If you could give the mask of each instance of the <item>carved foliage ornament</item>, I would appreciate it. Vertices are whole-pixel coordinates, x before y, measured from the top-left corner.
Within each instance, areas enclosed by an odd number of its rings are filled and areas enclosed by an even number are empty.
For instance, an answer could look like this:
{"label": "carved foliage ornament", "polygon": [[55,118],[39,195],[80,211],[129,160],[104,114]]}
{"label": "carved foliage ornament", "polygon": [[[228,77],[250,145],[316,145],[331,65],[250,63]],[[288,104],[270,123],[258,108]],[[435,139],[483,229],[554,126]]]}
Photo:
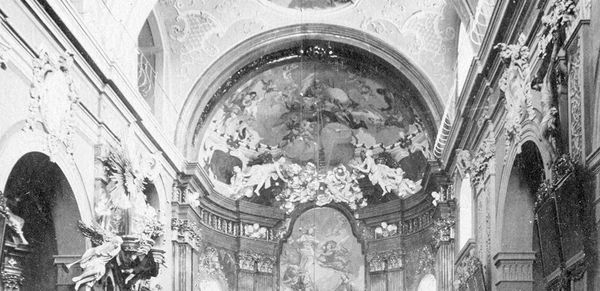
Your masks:
{"label": "carved foliage ornament", "polygon": [[73,125],[74,111],[79,99],[71,74],[71,70],[73,63],[73,58],[71,54],[65,53],[57,57],[53,57],[47,51],[42,51],[38,58],[34,59],[33,64],[33,83],[30,90],[30,94],[31,98],[29,108],[30,116],[27,121],[26,129],[33,130],[35,122],[41,122],[48,135],[48,152],[51,159],[57,152],[61,143],[66,149],[67,154],[73,155]]}
{"label": "carved foliage ornament", "polygon": [[2,271],[0,275],[2,279],[3,289],[6,290],[20,290],[21,286],[23,285],[24,277],[23,275],[14,273],[9,273]]}
{"label": "carved foliage ornament", "polygon": [[569,25],[575,16],[576,6],[575,2],[571,0],[555,0],[552,7],[547,14],[542,17],[542,22],[548,30],[548,33],[551,34],[560,29]]}
{"label": "carved foliage ornament", "polygon": [[387,251],[371,254],[369,254],[367,259],[369,263],[369,272],[376,272],[380,271],[397,269],[403,267],[402,258],[403,254],[402,254],[401,250],[391,250]]}
{"label": "carved foliage ornament", "polygon": [[183,237],[186,241],[191,243],[194,246],[200,246],[201,242],[202,242],[202,238],[199,225],[197,223],[177,218],[172,218],[171,223],[171,229],[179,236]]}
{"label": "carved foliage ornament", "polygon": [[577,39],[575,49],[569,56],[568,83],[568,90],[569,110],[570,114],[569,118],[570,136],[570,149],[571,155],[574,160],[581,161],[583,157],[583,135],[582,98],[581,81],[583,78],[583,72],[581,64],[581,56],[579,40]]}
{"label": "carved foliage ornament", "polygon": [[435,242],[436,246],[439,246],[441,242],[446,242],[450,241],[450,239],[454,238],[454,229],[456,222],[454,217],[450,216],[445,218],[440,218],[434,221],[433,228],[433,238]]}
{"label": "carved foliage ornament", "polygon": [[474,250],[471,250],[468,256],[461,260],[457,266],[455,270],[455,285],[463,286],[467,284],[467,282],[482,266],[481,261],[474,254]]}
{"label": "carved foliage ornament", "polygon": [[263,273],[273,273],[275,261],[275,257],[265,254],[252,251],[240,251],[238,254],[238,265],[241,270],[251,271],[252,272],[257,271]]}
{"label": "carved foliage ornament", "polygon": [[474,187],[478,187],[482,186],[489,173],[488,171],[490,166],[491,161],[495,154],[495,139],[492,137],[488,137],[482,141],[475,155],[471,161],[470,161],[468,170],[471,174],[471,182]]}

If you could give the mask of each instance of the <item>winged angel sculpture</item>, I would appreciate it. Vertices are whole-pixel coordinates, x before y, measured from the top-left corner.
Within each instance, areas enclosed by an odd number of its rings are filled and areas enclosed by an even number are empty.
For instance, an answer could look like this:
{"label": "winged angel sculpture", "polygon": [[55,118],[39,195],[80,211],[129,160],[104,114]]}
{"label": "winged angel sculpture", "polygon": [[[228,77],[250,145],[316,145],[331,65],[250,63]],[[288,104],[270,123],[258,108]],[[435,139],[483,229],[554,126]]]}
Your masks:
{"label": "winged angel sculpture", "polygon": [[123,242],[122,238],[110,232],[105,230],[96,224],[87,224],[81,221],[79,221],[79,228],[85,236],[90,238],[92,242],[96,247],[91,248],[86,251],[79,260],[67,265],[68,270],[78,263],[83,270],[82,274],[72,279],[75,283],[75,290],[79,290],[80,287],[85,284],[85,290],[91,290],[95,283],[105,275],[106,271],[106,264],[118,255],[121,250],[121,246]]}

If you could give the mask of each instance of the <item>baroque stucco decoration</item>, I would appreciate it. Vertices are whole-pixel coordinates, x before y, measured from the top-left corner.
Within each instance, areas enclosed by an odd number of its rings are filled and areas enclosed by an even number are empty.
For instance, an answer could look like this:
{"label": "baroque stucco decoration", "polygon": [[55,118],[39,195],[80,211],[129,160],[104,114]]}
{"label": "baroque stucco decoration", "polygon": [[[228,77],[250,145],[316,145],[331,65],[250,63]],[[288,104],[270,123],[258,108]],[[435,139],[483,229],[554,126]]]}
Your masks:
{"label": "baroque stucco decoration", "polygon": [[67,155],[73,155],[73,125],[74,111],[79,101],[79,97],[77,92],[71,75],[71,71],[73,64],[73,56],[69,53],[64,53],[57,57],[51,55],[49,52],[42,50],[37,58],[33,59],[33,83],[30,90],[29,118],[27,119],[26,130],[34,130],[36,121],[42,123],[43,127],[47,134],[47,150],[51,160],[57,154],[61,145],[65,147]]}
{"label": "baroque stucco decoration", "polygon": [[495,140],[491,135],[481,142],[474,155],[472,155],[470,151],[458,149],[456,152],[456,163],[457,167],[462,174],[470,174],[471,182],[476,191],[483,188],[485,182],[489,175],[489,170],[492,166],[493,159],[495,155]]}
{"label": "baroque stucco decoration", "polygon": [[402,268],[403,264],[403,252],[398,249],[396,250],[391,250],[369,254],[367,258],[368,263],[370,272],[376,272],[388,270],[392,270]]}
{"label": "baroque stucco decoration", "polygon": [[529,49],[525,44],[525,37],[521,35],[517,44],[510,44],[500,43],[493,47],[500,50],[500,56],[506,67],[499,82],[499,88],[504,92],[506,116],[505,117],[505,127],[507,138],[507,149],[512,143],[516,144],[519,141],[522,128],[522,122],[528,119],[533,121],[536,116],[532,102],[530,69],[529,62]]}

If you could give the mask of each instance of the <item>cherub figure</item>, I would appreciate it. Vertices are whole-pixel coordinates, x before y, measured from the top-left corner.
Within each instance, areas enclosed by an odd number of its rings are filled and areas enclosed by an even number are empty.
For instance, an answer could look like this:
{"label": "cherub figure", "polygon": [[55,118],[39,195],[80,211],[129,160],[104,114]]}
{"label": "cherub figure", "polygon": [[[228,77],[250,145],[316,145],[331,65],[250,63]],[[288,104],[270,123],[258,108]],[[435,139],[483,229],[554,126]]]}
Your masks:
{"label": "cherub figure", "polygon": [[[271,186],[271,180],[281,179],[285,182],[289,182],[285,178],[281,170],[282,165],[286,163],[286,158],[282,157],[270,163],[257,165],[252,166],[244,171],[236,170],[235,176],[236,184],[234,188],[242,186],[240,188],[256,186],[254,192],[256,195],[260,195],[259,191],[263,188],[268,190]],[[242,181],[241,185],[237,185],[238,181]]]}
{"label": "cherub figure", "polygon": [[85,283],[85,290],[92,290],[93,285],[100,279],[103,277],[106,271],[106,264],[118,255],[121,250],[121,246],[123,242],[122,238],[104,230],[98,226],[90,225],[80,222],[80,227],[85,235],[91,237],[92,241],[96,243],[102,242],[101,244],[93,248],[87,250],[80,259],[70,264],[66,265],[67,269],[78,263],[83,270],[82,274],[73,278],[72,281],[76,283],[75,288],[76,291]]}

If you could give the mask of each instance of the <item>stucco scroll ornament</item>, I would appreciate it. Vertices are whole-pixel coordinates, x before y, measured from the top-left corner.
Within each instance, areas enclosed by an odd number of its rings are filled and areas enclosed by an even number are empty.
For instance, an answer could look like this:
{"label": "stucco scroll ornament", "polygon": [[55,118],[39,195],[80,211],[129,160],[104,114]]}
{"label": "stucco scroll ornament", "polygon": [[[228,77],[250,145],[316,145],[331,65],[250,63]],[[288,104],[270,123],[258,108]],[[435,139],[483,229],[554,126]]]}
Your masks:
{"label": "stucco scroll ornament", "polygon": [[73,63],[73,59],[72,54],[65,53],[55,58],[45,51],[41,51],[38,58],[33,59],[33,83],[30,90],[30,101],[29,110],[30,116],[27,121],[26,129],[33,130],[35,122],[41,122],[48,135],[48,152],[51,159],[57,153],[58,149],[61,144],[65,146],[67,154],[73,155],[73,128],[74,110],[80,100],[71,75],[71,70]]}
{"label": "stucco scroll ornament", "polygon": [[495,154],[495,139],[492,137],[488,137],[482,141],[475,155],[469,164],[468,170],[471,175],[471,184],[479,190],[483,185],[488,176],[489,172],[490,165]]}
{"label": "stucco scroll ornament", "polygon": [[505,122],[505,126],[507,137],[507,142],[509,143],[518,139],[521,132],[521,123],[527,119],[532,120],[536,117],[530,94],[531,86],[529,59],[530,54],[529,49],[525,44],[525,37],[521,35],[517,44],[508,45],[504,43],[497,44],[494,48],[500,50],[500,56],[506,67],[500,80],[499,87],[503,91],[506,100],[505,105],[506,113]]}

